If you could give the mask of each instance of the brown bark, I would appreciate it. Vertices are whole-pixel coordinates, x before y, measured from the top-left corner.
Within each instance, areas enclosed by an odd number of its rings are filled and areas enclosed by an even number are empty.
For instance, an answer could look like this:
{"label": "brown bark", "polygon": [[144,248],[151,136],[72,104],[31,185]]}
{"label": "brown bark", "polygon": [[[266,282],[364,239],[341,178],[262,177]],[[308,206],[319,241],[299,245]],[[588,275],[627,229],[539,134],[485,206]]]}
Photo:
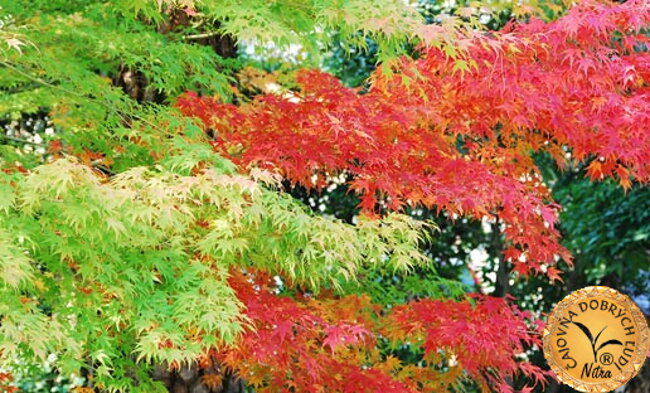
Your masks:
{"label": "brown bark", "polygon": [[139,102],[149,102],[162,103],[166,97],[161,93],[152,88],[143,73],[138,70],[134,70],[126,67],[121,67],[117,75],[113,79],[113,84],[118,87],[122,88],[131,98]]}
{"label": "brown bark", "polygon": [[492,227],[492,246],[491,244],[492,251],[491,256],[497,260],[498,267],[497,265],[495,288],[493,295],[499,297],[504,297],[510,292],[510,270],[507,262],[503,257],[503,242],[499,219],[498,216]]}
{"label": "brown bark", "polygon": [[216,365],[206,368],[201,368],[195,364],[190,367],[175,371],[171,371],[167,368],[158,365],[153,372],[154,379],[162,382],[170,393],[244,393],[245,386],[243,381],[229,372],[220,369]]}
{"label": "brown bark", "polygon": [[[130,97],[139,102],[149,102],[162,103],[166,97],[161,93],[152,88],[144,75],[141,71],[122,66],[118,72],[113,78],[113,84],[123,89]],[[186,37],[187,42],[195,44],[209,46],[220,56],[224,58],[233,58],[237,57],[238,48],[235,39],[229,35],[222,35],[218,33],[219,25],[217,21],[212,26],[213,32],[196,35],[194,38],[190,37]],[[167,21],[158,27],[158,32],[162,34],[166,34],[177,31],[182,27],[188,26],[191,22],[191,18],[186,12],[181,9],[175,8],[169,11],[169,16]]]}

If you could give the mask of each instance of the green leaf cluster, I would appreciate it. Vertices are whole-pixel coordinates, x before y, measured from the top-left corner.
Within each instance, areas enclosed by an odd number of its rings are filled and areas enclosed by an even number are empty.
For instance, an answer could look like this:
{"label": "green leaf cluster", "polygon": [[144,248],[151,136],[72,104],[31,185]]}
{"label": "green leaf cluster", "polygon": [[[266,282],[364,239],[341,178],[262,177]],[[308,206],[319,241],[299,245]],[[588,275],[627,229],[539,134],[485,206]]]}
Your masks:
{"label": "green leaf cluster", "polygon": [[58,355],[57,365],[65,375],[90,367],[96,385],[111,391],[154,391],[161,388],[149,379],[148,368],[153,364],[188,364],[209,350],[230,345],[247,325],[240,303],[227,281],[231,269],[259,268],[289,278],[292,282],[317,290],[322,286],[335,287],[354,278],[360,266],[383,264],[402,270],[427,260],[417,249],[425,223],[398,214],[352,226],[333,219],[314,215],[294,199],[251,178],[209,169],[195,175],[183,175],[170,170],[168,162],[154,167],[136,167],[108,178],[70,157],[39,166],[28,175],[2,174],[0,228],[0,352],[5,363],[19,358],[43,361],[51,352]]}

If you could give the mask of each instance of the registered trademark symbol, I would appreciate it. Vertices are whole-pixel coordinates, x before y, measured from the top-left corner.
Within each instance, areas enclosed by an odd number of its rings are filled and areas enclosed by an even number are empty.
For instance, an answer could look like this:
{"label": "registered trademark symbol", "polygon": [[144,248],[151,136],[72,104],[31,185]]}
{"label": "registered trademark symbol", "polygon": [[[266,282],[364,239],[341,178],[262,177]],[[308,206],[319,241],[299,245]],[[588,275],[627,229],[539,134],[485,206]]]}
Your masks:
{"label": "registered trademark symbol", "polygon": [[604,352],[606,353],[601,354],[600,356],[600,360],[601,364],[606,365],[610,365],[613,363],[613,359],[614,359],[613,355],[610,353]]}

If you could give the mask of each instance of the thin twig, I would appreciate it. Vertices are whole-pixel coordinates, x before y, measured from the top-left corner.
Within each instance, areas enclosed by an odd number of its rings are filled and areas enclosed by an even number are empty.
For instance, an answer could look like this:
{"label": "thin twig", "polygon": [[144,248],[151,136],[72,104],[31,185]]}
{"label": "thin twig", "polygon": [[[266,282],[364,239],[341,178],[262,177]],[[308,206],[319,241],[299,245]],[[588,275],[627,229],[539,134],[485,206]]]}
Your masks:
{"label": "thin twig", "polygon": [[186,35],[181,38],[184,40],[198,40],[206,38],[210,38],[222,34],[221,32],[207,32],[209,33],[194,34],[190,35]]}
{"label": "thin twig", "polygon": [[33,76],[26,72],[25,72],[9,63],[4,61],[0,61],[0,65],[1,65],[28,79],[32,81],[40,84],[63,92],[71,95],[89,100],[94,101],[108,109],[116,111],[116,109],[112,107],[107,104],[97,100],[93,100],[90,98],[73,91],[64,88],[53,84],[52,83],[37,77]]}
{"label": "thin twig", "polygon": [[171,134],[171,133],[162,129],[153,123],[141,116],[134,114],[125,115],[118,109],[113,106],[99,100],[91,98],[87,96],[62,87],[37,77],[31,75],[14,66],[11,64],[4,61],[0,61],[0,65],[1,65],[26,78],[32,81],[51,88],[65,93],[74,96],[96,103],[113,112],[119,116],[123,121],[128,122],[130,116],[131,117],[140,121],[165,134]]}
{"label": "thin twig", "polygon": [[29,144],[35,146],[47,148],[48,146],[45,144],[30,141],[25,139],[14,137],[4,134],[0,134],[0,138],[1,138],[12,141],[25,144]]}

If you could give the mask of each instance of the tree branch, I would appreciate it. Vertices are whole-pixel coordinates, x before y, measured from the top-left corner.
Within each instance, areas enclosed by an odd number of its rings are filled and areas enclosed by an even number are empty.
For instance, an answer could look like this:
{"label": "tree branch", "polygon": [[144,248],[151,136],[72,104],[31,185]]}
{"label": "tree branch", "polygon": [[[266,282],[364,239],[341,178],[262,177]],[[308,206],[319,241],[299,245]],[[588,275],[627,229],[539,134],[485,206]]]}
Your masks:
{"label": "tree branch", "polygon": [[129,117],[138,120],[163,133],[169,135],[172,133],[164,130],[144,117],[132,113],[127,116],[119,109],[98,99],[95,99],[68,89],[62,87],[32,75],[9,63],[4,61],[0,61],[0,65],[5,67],[22,76],[32,81],[53,89],[58,90],[67,94],[73,96],[90,101],[99,105],[114,113],[127,123],[129,122]]}
{"label": "tree branch", "polygon": [[220,32],[209,32],[207,33],[195,34],[183,36],[182,39],[190,41],[191,40],[197,40],[214,37],[223,34]]}
{"label": "tree branch", "polygon": [[6,140],[12,141],[20,143],[27,144],[35,146],[47,148],[47,145],[42,143],[34,142],[24,139],[10,136],[5,134],[1,134],[0,137]]}

